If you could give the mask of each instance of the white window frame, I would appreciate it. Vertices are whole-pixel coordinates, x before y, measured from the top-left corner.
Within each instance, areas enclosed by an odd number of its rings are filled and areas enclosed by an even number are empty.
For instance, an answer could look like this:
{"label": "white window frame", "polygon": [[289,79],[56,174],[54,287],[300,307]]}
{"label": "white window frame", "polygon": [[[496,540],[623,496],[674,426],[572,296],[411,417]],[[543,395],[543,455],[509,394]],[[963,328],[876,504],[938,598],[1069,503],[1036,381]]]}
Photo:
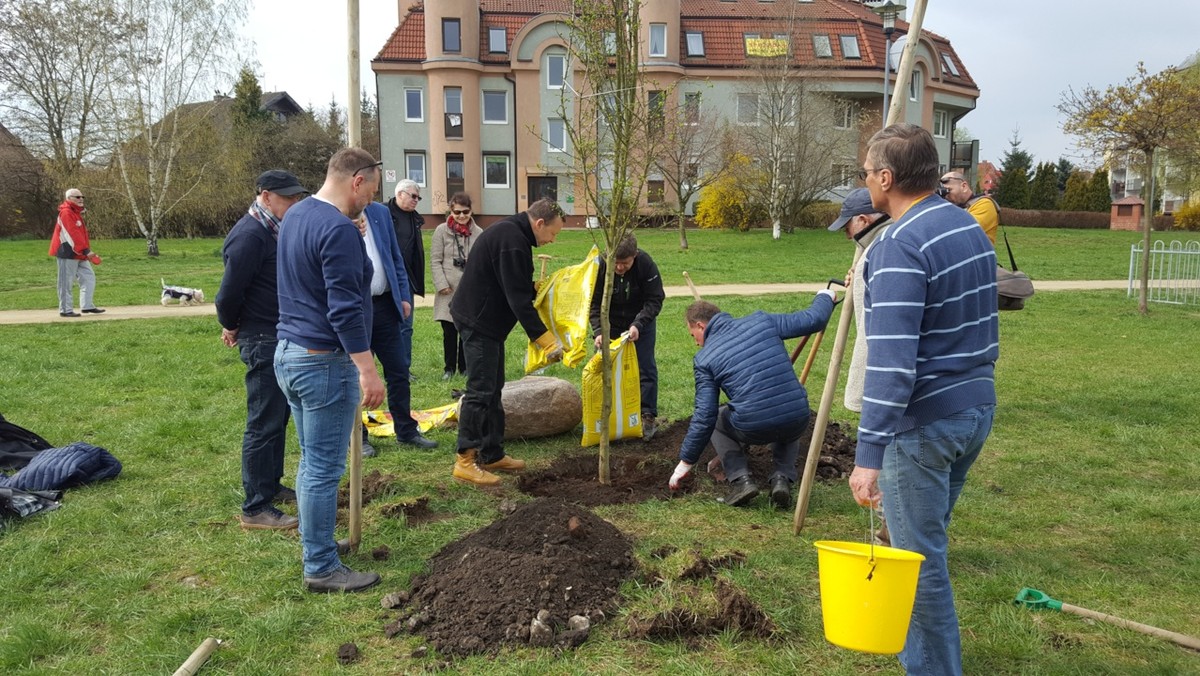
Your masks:
{"label": "white window frame", "polygon": [[861,53],[857,35],[843,35],[839,35],[839,43],[844,59],[861,59]]}
{"label": "white window frame", "polygon": [[[423,112],[424,108],[423,98],[423,90],[419,88],[405,88],[405,122],[424,122]],[[411,115],[409,95],[414,93],[417,95],[417,117],[412,117]]]}
{"label": "white window frame", "polygon": [[705,57],[705,52],[704,39],[703,32],[697,31],[688,31],[685,33],[686,39],[687,53],[687,57]]}
{"label": "white window frame", "polygon": [[854,129],[857,116],[857,102],[847,99],[836,99],[835,104],[834,127],[840,130]]}
{"label": "white window frame", "polygon": [[[508,117],[507,90],[483,90],[481,97],[481,119],[483,124],[493,124],[504,125],[508,124],[509,119]],[[501,111],[503,114],[503,119],[496,120],[492,119],[488,119],[488,108],[487,104],[489,95],[493,97],[499,95],[502,99],[502,104]]]}
{"label": "white window frame", "polygon": [[832,174],[838,178],[839,182],[835,187],[854,188],[857,180],[858,169],[854,164],[839,162],[832,163]]}
{"label": "white window frame", "polygon": [[[684,92],[683,97],[683,113],[685,124],[691,125],[695,125],[699,124],[702,113],[703,98],[701,92]],[[692,100],[696,101],[694,107],[688,103]],[[694,118],[692,115],[694,110]]]}
{"label": "white window frame", "polygon": [[949,74],[955,77],[960,77],[960,73],[951,56],[948,52],[942,51],[941,55],[943,62],[943,72],[949,72]]}
{"label": "white window frame", "polygon": [[[405,178],[415,181],[420,187],[425,187],[427,173],[426,158],[424,152],[405,152]],[[412,162],[414,159],[419,160],[420,166],[419,173],[419,178],[414,178],[414,170]]]}
{"label": "white window frame", "polygon": [[913,68],[909,85],[909,100],[913,102],[920,102],[921,78],[921,71]]}
{"label": "white window frame", "polygon": [[[546,85],[547,89],[563,89],[566,78],[566,55],[560,54],[549,54],[547,57],[547,66]],[[557,71],[560,81],[557,85],[551,79],[556,73],[555,63],[561,64]]]}
{"label": "white window frame", "polygon": [[[649,26],[649,38],[647,51],[649,57],[656,58],[662,58],[667,56],[667,24],[663,23],[651,23]],[[655,50],[656,32],[661,33],[661,43],[658,51]]]}
{"label": "white window frame", "polygon": [[[507,31],[505,26],[490,26],[488,30],[489,42],[489,53],[494,54],[502,54],[507,53]],[[497,45],[497,37],[499,40],[499,45],[500,49],[496,49]]]}
{"label": "white window frame", "polygon": [[[735,116],[736,124],[744,126],[756,126],[760,123],[761,113],[759,103],[759,95],[755,93],[749,93],[741,92],[737,94],[737,99]],[[743,121],[743,99],[745,96],[747,100],[753,96],[754,106],[754,121]]]}
{"label": "white window frame", "polygon": [[[444,113],[463,115],[462,103],[463,93],[461,87],[444,87],[443,94]],[[456,104],[453,111],[451,103],[453,99],[451,95],[452,92],[457,92]]]}
{"label": "white window frame", "polygon": [[[484,188],[495,189],[506,189],[510,187],[510,168],[511,164],[509,156],[504,154],[493,154],[483,153],[483,172]],[[489,182],[488,167],[490,161],[495,161],[498,160],[503,160],[505,180],[503,184],[493,183]]]}
{"label": "white window frame", "polygon": [[947,111],[943,110],[933,110],[932,135],[937,138],[944,138],[948,137],[949,118]]}
{"label": "white window frame", "polygon": [[[565,121],[560,118],[549,118],[548,122],[546,139],[548,152],[557,153],[566,152],[566,142],[567,144]],[[555,145],[556,127],[557,127],[559,139],[559,145]]]}
{"label": "white window frame", "polygon": [[815,58],[832,58],[833,54],[831,43],[830,36],[826,34],[813,34],[812,39]]}

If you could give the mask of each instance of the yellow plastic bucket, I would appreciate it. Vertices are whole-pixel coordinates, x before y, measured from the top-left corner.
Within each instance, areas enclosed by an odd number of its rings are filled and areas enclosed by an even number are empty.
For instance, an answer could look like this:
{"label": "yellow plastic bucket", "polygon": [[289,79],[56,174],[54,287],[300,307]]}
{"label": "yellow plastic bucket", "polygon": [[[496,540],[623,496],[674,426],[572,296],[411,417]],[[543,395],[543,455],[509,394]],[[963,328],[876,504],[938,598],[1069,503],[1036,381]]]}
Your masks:
{"label": "yellow plastic bucket", "polygon": [[920,566],[925,557],[917,553],[895,548],[867,544],[835,541],[817,541],[822,616],[826,640],[837,646],[863,652],[881,654],[896,654],[903,649],[914,603]]}

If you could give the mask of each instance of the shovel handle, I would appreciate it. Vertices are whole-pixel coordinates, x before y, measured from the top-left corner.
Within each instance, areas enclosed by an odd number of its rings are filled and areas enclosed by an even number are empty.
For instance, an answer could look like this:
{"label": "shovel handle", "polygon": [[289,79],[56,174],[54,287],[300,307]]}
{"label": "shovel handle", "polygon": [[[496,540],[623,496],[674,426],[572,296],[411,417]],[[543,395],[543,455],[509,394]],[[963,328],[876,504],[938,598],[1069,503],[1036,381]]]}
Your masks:
{"label": "shovel handle", "polygon": [[1177,644],[1190,649],[1200,651],[1200,638],[1193,637],[1125,619],[1065,603],[1062,603],[1062,611],[1078,615],[1169,640]]}
{"label": "shovel handle", "polygon": [[687,271],[683,271],[682,275],[685,279],[690,290],[693,296],[694,301],[699,301],[702,299],[700,294],[698,290]]}
{"label": "shovel handle", "polygon": [[356,551],[361,541],[362,485],[362,405],[356,408],[355,419],[352,429],[349,450],[349,468],[350,472],[349,493],[349,531],[348,546],[350,551]]}

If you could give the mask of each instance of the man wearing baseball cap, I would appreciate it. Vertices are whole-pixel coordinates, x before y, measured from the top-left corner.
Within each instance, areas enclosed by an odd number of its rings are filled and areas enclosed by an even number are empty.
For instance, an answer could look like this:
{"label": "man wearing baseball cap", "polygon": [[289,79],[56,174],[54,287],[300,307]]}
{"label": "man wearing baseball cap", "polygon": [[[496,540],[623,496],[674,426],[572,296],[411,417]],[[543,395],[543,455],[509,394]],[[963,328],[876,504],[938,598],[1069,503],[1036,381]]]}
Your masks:
{"label": "man wearing baseball cap", "polygon": [[277,382],[273,364],[277,344],[276,327],[279,317],[276,256],[280,222],[290,207],[309,194],[293,174],[281,170],[269,170],[260,175],[255,184],[257,197],[226,237],[223,248],[225,271],[215,302],[219,322],[222,327],[221,340],[228,347],[237,347],[246,366],[247,421],[242,444],[242,481],[245,493],[240,524],[245,529],[296,529],[298,518],[281,512],[273,502],[295,501],[295,491],[280,484],[284,469],[284,453],[287,423],[290,416],[289,405]]}

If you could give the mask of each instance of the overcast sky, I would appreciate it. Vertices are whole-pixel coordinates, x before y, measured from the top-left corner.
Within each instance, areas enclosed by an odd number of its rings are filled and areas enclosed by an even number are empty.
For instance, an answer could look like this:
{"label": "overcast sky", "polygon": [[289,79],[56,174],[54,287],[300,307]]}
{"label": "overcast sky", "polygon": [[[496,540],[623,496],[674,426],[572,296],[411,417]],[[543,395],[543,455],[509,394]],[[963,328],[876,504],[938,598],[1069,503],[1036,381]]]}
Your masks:
{"label": "overcast sky", "polygon": [[[929,0],[924,28],[949,38],[982,92],[975,109],[959,123],[981,140],[981,158],[998,162],[1016,128],[1025,148],[1038,161],[1054,161],[1062,155],[1088,167],[1095,162],[1075,149],[1073,139],[1061,133],[1061,119],[1055,107],[1066,88],[1091,85],[1102,89],[1134,74],[1139,60],[1152,72],[1181,63],[1200,48],[1200,0],[995,0],[991,1]],[[302,105],[326,106],[333,96],[344,106],[347,98],[346,31],[345,2],[338,0],[252,0],[249,33],[257,43],[258,73],[265,91],[286,90]],[[369,64],[397,25],[397,0],[360,0],[362,85],[373,93],[375,81]]]}

